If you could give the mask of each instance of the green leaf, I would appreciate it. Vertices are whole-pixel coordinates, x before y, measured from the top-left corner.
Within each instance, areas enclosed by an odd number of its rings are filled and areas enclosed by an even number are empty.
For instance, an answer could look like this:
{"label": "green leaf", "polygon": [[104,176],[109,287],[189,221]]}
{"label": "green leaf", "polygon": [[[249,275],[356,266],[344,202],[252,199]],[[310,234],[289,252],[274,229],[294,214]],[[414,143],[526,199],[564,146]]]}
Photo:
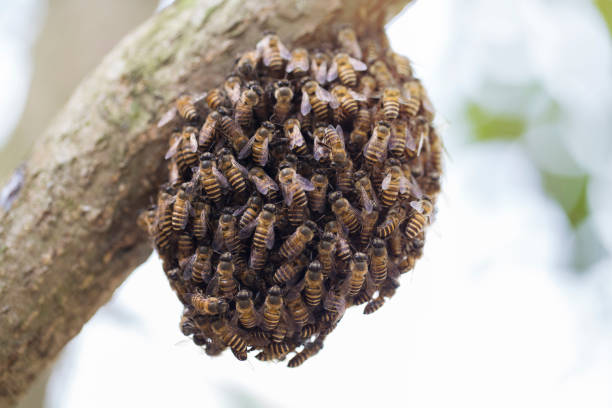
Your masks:
{"label": "green leaf", "polygon": [[590,177],[587,175],[568,176],[552,173],[542,169],[540,170],[545,191],[561,206],[574,229],[580,225],[589,214],[587,195],[587,188]]}
{"label": "green leaf", "polygon": [[525,119],[518,115],[506,113],[499,113],[491,111],[476,103],[470,101],[466,108],[466,115],[471,127],[471,133],[473,140],[481,142],[484,141],[497,141],[495,140],[508,141],[517,140],[525,132],[526,126]]}
{"label": "green leaf", "polygon": [[610,36],[612,37],[612,0],[594,0],[595,4],[605,21],[609,31]]}

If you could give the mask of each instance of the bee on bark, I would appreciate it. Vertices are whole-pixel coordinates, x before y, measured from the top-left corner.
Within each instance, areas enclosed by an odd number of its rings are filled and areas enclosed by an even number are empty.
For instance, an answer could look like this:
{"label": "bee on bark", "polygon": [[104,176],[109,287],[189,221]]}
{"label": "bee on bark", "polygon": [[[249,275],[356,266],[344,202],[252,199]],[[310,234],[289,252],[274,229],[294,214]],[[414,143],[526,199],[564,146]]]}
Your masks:
{"label": "bee on bark", "polygon": [[387,276],[388,258],[387,250],[385,242],[379,238],[375,238],[372,243],[371,260],[370,271],[373,281],[377,286],[382,284],[386,280]]}
{"label": "bee on bark", "polygon": [[237,104],[241,96],[241,92],[242,80],[239,75],[231,74],[225,79],[224,85],[224,89],[232,105],[233,106]]}
{"label": "bee on bark", "polygon": [[262,58],[263,63],[274,73],[278,73],[282,70],[284,62],[283,60],[291,60],[291,54],[281,41],[277,35],[273,34],[268,34],[259,42],[257,44],[256,48],[258,56]]}
{"label": "bee on bark", "polygon": [[308,197],[310,205],[311,210],[318,213],[323,213],[325,209],[326,198],[329,185],[329,180],[324,174],[316,173],[311,177],[311,182],[314,188],[313,190],[308,192]]}
{"label": "bee on bark", "polygon": [[252,294],[250,291],[243,289],[236,294],[236,310],[240,323],[244,328],[251,329],[257,326],[257,317],[254,306],[252,298]]}
{"label": "bee on bark", "polygon": [[301,130],[301,126],[300,121],[294,118],[291,118],[286,120],[283,126],[285,138],[289,141],[289,149],[293,151],[299,155],[304,155],[308,154],[308,148]]}
{"label": "bee on bark", "polygon": [[219,152],[220,157],[219,162],[219,168],[222,172],[235,192],[242,193],[246,191],[247,187],[247,182],[248,170],[235,160],[229,149],[225,148]]}
{"label": "bee on bark", "polygon": [[200,293],[193,293],[190,298],[190,303],[198,314],[207,315],[217,315],[224,314],[228,311],[228,306],[227,302],[223,299],[214,297],[207,297]]}
{"label": "bee on bark", "polygon": [[327,81],[331,82],[339,77],[341,83],[346,86],[353,87],[357,86],[357,71],[363,71],[367,70],[366,64],[359,60],[352,57],[345,53],[338,53],[334,58],[327,75]]}
{"label": "bee on bark", "polygon": [[377,237],[383,239],[387,239],[399,226],[403,220],[405,215],[405,211],[401,207],[395,206],[390,209],[385,219],[382,223],[377,226],[376,233]]}
{"label": "bee on bark", "polygon": [[308,51],[304,48],[295,48],[291,53],[291,57],[286,67],[286,72],[291,74],[295,77],[299,77],[307,75],[309,70],[309,55]]}
{"label": "bee on bark", "polygon": [[317,307],[321,302],[323,290],[323,281],[324,277],[322,271],[322,266],[320,262],[315,260],[308,267],[304,280],[304,296],[306,304],[311,307]]}
{"label": "bee on bark", "polygon": [[217,110],[221,107],[229,107],[229,102],[227,96],[224,90],[219,88],[215,88],[210,91],[206,94],[205,100],[211,110]]}
{"label": "bee on bark", "polygon": [[283,257],[290,260],[295,258],[301,254],[304,250],[306,246],[314,237],[314,231],[306,223],[297,228],[295,232],[284,241],[279,250],[279,254]]}
{"label": "bee on bark", "polygon": [[351,205],[346,198],[340,198],[332,203],[332,210],[336,216],[339,222],[340,222],[346,226],[351,234],[355,234],[358,233],[361,227],[359,219],[359,215],[357,211]]}
{"label": "bee on bark", "polygon": [[419,201],[412,201],[410,204],[414,210],[406,225],[405,234],[407,238],[411,240],[417,237],[423,230],[433,212],[433,203],[427,198],[425,197]]}
{"label": "bee on bark", "polygon": [[279,197],[279,188],[275,181],[260,167],[252,167],[249,171],[248,175],[249,179],[256,187],[257,191],[271,201],[277,201]]}
{"label": "bee on bark", "polygon": [[244,340],[237,334],[228,326],[226,321],[222,319],[212,322],[212,329],[215,334],[225,345],[229,346],[235,356],[238,360],[243,361],[247,359],[247,346]]}
{"label": "bee on bark", "polygon": [[205,246],[201,246],[196,249],[196,252],[193,257],[193,261],[191,269],[191,279],[196,285],[200,285],[204,283],[208,283],[211,277],[212,268],[211,264],[212,252],[212,248]]}
{"label": "bee on bark", "polygon": [[198,119],[198,113],[193,101],[193,98],[189,95],[183,95],[178,98],[176,102],[176,106],[180,116],[187,122],[192,122]]}
{"label": "bee on bark", "polygon": [[315,79],[320,85],[324,85],[326,82],[326,78],[328,67],[329,61],[329,57],[325,53],[321,52],[317,52],[311,57],[310,72],[311,77]]}
{"label": "bee on bark", "polygon": [[263,167],[267,164],[269,156],[269,143],[273,136],[274,127],[275,126],[268,122],[264,122],[257,130],[253,136],[243,148],[240,152],[239,159],[245,159],[250,153],[252,157],[253,162],[259,166]]}
{"label": "bee on bark", "polygon": [[259,101],[259,97],[256,92],[250,89],[245,89],[241,94],[240,98],[236,104],[235,111],[235,120],[242,128],[247,129],[249,128],[253,120],[253,111],[254,107]]}
{"label": "bee on bark", "polygon": [[249,139],[245,135],[241,128],[231,116],[231,111],[223,107],[218,110],[221,116],[219,125],[223,133],[225,138],[229,143],[234,151],[235,152],[240,152],[244,146],[248,143]]}
{"label": "bee on bark", "polygon": [[362,52],[359,44],[357,38],[355,31],[351,27],[346,27],[341,29],[338,33],[337,39],[342,49],[343,49],[351,56],[357,59],[362,59]]}
{"label": "bee on bark", "polygon": [[371,137],[364,147],[364,157],[367,163],[371,166],[377,166],[386,159],[387,151],[387,147],[391,133],[390,130],[390,125],[386,122],[379,122],[374,129]]}
{"label": "bee on bark", "polygon": [[283,299],[281,290],[279,286],[275,285],[270,288],[267,296],[263,305],[263,311],[262,328],[266,331],[270,331],[277,327],[280,320],[282,307],[283,307]]}
{"label": "bee on bark", "polygon": [[237,210],[233,215],[237,216],[241,214],[238,225],[240,230],[244,229],[248,225],[255,219],[261,210],[263,205],[263,201],[260,196],[256,195],[252,195],[247,201],[244,207]]}
{"label": "bee on bark", "polygon": [[300,112],[304,115],[307,115],[312,110],[314,111],[314,115],[317,122],[325,122],[329,121],[329,113],[328,104],[333,104],[333,99],[330,93],[319,85],[317,82],[311,80],[305,83],[302,87],[302,95]]}

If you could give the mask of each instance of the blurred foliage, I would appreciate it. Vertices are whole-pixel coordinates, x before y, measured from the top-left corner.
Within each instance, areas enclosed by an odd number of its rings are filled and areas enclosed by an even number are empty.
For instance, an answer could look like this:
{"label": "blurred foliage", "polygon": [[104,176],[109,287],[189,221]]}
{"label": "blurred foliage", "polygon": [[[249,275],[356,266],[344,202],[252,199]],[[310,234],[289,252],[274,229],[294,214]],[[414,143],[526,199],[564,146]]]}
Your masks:
{"label": "blurred foliage", "polygon": [[539,169],[544,189],[562,208],[567,216],[571,225],[575,229],[586,219],[589,213],[587,198],[587,188],[590,177],[588,175],[568,176],[553,173],[544,169]]}
{"label": "blurred foliage", "polygon": [[611,37],[612,35],[612,0],[594,0],[595,4],[605,21],[609,31]]}
{"label": "blurred foliage", "polygon": [[495,140],[505,140],[510,141],[518,139],[525,132],[526,126],[525,120],[521,116],[505,113],[497,113],[473,102],[467,103],[466,114],[468,119],[472,126],[472,134],[475,140],[479,142],[483,142]]}

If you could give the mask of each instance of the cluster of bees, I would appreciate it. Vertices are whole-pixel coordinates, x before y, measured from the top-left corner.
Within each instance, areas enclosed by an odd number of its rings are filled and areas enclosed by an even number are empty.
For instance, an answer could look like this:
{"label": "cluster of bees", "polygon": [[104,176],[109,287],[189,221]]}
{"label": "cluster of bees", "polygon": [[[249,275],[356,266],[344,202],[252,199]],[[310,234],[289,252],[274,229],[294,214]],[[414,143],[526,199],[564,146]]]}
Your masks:
{"label": "cluster of bees", "polygon": [[349,306],[365,304],[364,314],[376,312],[398,289],[400,275],[412,269],[422,253],[425,227],[429,224],[440,187],[442,143],[431,124],[435,113],[420,81],[413,76],[410,60],[391,51],[385,38],[366,38],[360,43],[352,27],[340,27],[333,42],[314,51],[301,48],[288,50],[277,35],[268,32],[253,50],[240,55],[224,84],[198,97],[184,94],[175,102],[180,124],[172,135],[165,159],[169,161],[169,181],[160,188],[157,203],[142,214],[139,221],[153,240],[170,283],[184,306],[180,329],[210,355],[217,355],[229,347],[238,360],[246,360],[248,352],[257,351],[256,358],[264,361],[289,359],[288,367],[296,367],[323,348],[323,341],[336,326]]}

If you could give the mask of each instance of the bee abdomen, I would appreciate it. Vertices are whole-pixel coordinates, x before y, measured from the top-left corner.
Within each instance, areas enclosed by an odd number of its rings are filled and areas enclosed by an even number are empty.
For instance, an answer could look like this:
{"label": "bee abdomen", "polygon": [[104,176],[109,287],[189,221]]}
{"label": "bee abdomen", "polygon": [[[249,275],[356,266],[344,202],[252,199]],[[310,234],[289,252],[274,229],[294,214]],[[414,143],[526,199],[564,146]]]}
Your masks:
{"label": "bee abdomen", "polygon": [[367,315],[373,313],[379,309],[384,305],[385,301],[384,297],[379,296],[378,298],[372,300],[368,303],[364,309],[363,313]]}

